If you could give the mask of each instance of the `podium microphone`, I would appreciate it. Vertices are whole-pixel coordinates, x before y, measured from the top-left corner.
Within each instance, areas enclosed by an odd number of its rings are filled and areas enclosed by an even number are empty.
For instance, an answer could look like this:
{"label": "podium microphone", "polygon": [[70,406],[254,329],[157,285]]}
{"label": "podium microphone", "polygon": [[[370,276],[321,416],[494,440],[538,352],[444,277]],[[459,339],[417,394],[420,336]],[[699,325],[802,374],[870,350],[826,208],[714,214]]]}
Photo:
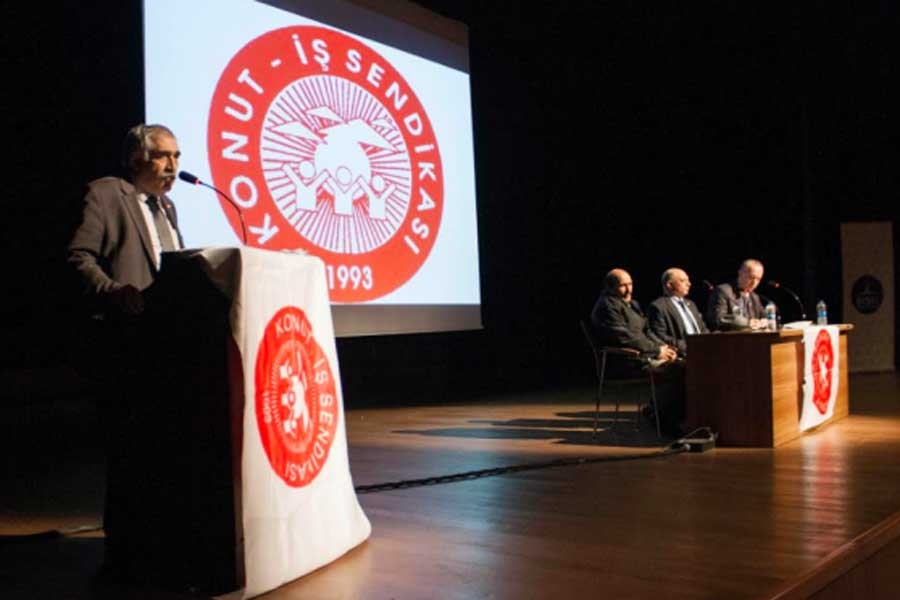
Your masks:
{"label": "podium microphone", "polygon": [[790,289],[786,287],[781,285],[778,281],[774,280],[767,281],[767,285],[774,288],[783,290],[791,296],[796,302],[800,309],[801,315],[801,320],[806,320],[806,315],[804,307],[800,299],[797,294]]}
{"label": "podium microphone", "polygon": [[708,292],[712,292],[715,288],[715,287],[709,280],[703,279],[701,282]]}
{"label": "podium microphone", "polygon": [[240,207],[225,193],[212,185],[202,181],[196,176],[183,170],[178,173],[178,178],[185,182],[206,187],[216,192],[228,202],[236,211],[240,222],[242,234],[242,241],[243,245],[247,246],[247,237],[246,228]]}

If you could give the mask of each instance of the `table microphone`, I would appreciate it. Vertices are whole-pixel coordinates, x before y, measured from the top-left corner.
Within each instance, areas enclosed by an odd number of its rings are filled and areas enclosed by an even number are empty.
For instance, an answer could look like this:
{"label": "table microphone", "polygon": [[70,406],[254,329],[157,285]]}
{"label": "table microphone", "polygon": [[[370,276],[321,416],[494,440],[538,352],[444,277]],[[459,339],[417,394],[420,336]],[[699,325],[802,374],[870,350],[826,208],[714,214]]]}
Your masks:
{"label": "table microphone", "polygon": [[246,228],[240,207],[225,193],[212,185],[202,181],[196,176],[183,170],[178,173],[178,178],[185,182],[206,187],[216,192],[235,208],[240,222],[242,234],[242,241],[243,245],[247,245],[247,237]]}
{"label": "table microphone", "polygon": [[797,294],[790,289],[786,287],[781,285],[778,281],[774,280],[767,281],[767,285],[776,289],[782,289],[787,293],[795,300],[798,305],[800,309],[801,315],[801,320],[806,320],[806,315],[804,307],[800,299]]}
{"label": "table microphone", "polygon": [[708,292],[712,292],[715,288],[715,286],[708,280],[704,279],[702,280],[701,281],[702,285],[706,288]]}

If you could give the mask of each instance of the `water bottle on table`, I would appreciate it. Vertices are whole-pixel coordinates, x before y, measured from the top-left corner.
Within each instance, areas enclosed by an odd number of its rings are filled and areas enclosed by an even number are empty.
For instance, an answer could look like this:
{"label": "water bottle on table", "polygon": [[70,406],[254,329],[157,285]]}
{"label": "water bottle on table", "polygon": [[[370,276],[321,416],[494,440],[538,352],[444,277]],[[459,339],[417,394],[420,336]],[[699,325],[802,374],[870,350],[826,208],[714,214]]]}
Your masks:
{"label": "water bottle on table", "polygon": [[827,308],[826,304],[823,300],[819,300],[816,306],[816,324],[821,326],[823,325],[827,325],[828,321],[827,316]]}
{"label": "water bottle on table", "polygon": [[775,304],[770,301],[765,307],[765,311],[767,323],[767,330],[772,331],[777,331],[777,310]]}

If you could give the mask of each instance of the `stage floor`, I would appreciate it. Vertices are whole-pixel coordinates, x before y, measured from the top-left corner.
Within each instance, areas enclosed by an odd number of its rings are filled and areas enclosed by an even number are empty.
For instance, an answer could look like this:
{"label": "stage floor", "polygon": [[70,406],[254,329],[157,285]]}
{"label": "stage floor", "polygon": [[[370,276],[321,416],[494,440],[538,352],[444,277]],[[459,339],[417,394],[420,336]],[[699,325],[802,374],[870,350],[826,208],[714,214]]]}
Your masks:
{"label": "stage floor", "polygon": [[[618,598],[761,599],[784,582],[810,569],[825,556],[900,510],[900,375],[857,375],[851,378],[851,416],[776,449],[718,449],[702,454],[658,455],[663,445],[648,424],[634,432],[628,405],[617,435],[607,429],[613,407],[602,406],[602,431],[592,444],[593,397],[591,388],[478,399],[464,404],[354,410],[346,413],[352,474],[356,485],[441,476],[477,470],[566,459],[641,458],[532,469],[476,479],[362,494],[359,499],[374,528],[371,539],[334,563],[266,595],[267,600],[329,599]],[[32,539],[14,537],[41,531],[99,527],[102,509],[103,470],[99,448],[84,441],[92,437],[92,422],[75,414],[61,420],[52,406],[8,432],[0,492],[0,598],[91,598],[91,577],[102,561],[102,531]],[[181,598],[175,594],[118,589],[109,598]]]}

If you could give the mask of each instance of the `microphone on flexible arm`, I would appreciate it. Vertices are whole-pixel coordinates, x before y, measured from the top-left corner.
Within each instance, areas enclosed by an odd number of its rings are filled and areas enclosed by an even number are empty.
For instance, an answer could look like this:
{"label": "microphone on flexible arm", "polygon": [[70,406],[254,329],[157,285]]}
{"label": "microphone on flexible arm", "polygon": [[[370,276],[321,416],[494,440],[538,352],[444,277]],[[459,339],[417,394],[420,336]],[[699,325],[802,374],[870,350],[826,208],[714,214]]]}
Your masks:
{"label": "microphone on flexible arm", "polygon": [[791,296],[796,302],[800,309],[801,315],[801,320],[806,320],[806,315],[805,310],[803,304],[797,294],[790,289],[782,285],[776,280],[767,280],[767,286],[777,289],[783,290]]}
{"label": "microphone on flexible arm", "polygon": [[242,241],[243,245],[247,245],[247,237],[246,228],[240,207],[225,193],[212,185],[202,181],[196,176],[183,170],[178,173],[178,178],[185,182],[206,187],[216,192],[235,208],[240,222],[242,234]]}
{"label": "microphone on flexible arm", "polygon": [[709,280],[703,279],[701,282],[708,292],[712,292],[715,288],[715,287]]}

